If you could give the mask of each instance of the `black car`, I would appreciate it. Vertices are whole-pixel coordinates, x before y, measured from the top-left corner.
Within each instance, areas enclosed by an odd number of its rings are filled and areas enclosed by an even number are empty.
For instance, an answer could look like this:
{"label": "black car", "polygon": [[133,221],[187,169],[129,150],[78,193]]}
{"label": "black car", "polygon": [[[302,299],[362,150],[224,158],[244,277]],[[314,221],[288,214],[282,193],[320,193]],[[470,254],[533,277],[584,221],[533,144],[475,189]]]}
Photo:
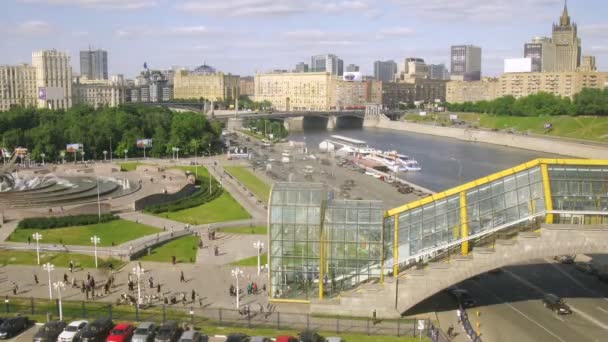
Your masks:
{"label": "black car", "polygon": [[81,342],[105,342],[106,338],[114,326],[114,322],[108,317],[100,318],[86,325],[80,333],[78,341]]}
{"label": "black car", "polygon": [[168,321],[161,325],[155,337],[154,342],[176,342],[179,338],[182,332],[176,321]]}
{"label": "black car", "polygon": [[449,292],[459,304],[466,308],[473,307],[477,304],[474,298],[470,295],[468,291],[463,289],[454,288],[449,290]]}
{"label": "black car", "polygon": [[27,317],[23,316],[18,317],[10,318],[4,320],[0,326],[0,339],[6,339],[11,338],[18,335],[22,332],[27,329],[29,325],[29,321]]}
{"label": "black car", "polygon": [[250,341],[249,336],[244,334],[238,333],[234,333],[227,336],[226,342],[248,342]]}
{"label": "black car", "polygon": [[63,330],[67,325],[64,321],[51,321],[43,325],[33,337],[33,342],[55,342]]}
{"label": "black car", "polygon": [[321,336],[317,333],[314,331],[308,330],[306,330],[299,333],[299,338],[301,342],[325,342],[325,338]]}
{"label": "black car", "polygon": [[554,257],[554,260],[558,261],[563,264],[573,264],[575,260],[575,256],[573,255],[560,255]]}
{"label": "black car", "polygon": [[543,303],[545,307],[558,314],[571,314],[572,312],[569,306],[564,303],[562,299],[557,296],[553,294],[547,294],[543,299]]}

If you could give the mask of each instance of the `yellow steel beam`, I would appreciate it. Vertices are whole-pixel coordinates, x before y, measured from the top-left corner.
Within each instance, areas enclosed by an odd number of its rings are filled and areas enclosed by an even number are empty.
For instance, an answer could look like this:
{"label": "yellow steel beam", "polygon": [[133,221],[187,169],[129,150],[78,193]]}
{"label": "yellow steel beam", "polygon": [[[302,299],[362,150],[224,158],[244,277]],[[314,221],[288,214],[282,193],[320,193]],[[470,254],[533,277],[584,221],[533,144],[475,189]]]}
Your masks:
{"label": "yellow steel beam", "polygon": [[461,234],[460,238],[464,240],[461,245],[461,255],[468,255],[469,247],[468,241],[464,239],[468,239],[468,230],[467,213],[466,194],[463,190],[460,194],[460,214],[461,230]]}
{"label": "yellow steel beam", "polygon": [[393,235],[394,233],[393,240],[394,238],[393,245],[393,276],[396,278],[398,275],[398,259],[399,255],[398,250],[398,242],[399,236],[398,232],[399,230],[398,219],[398,215],[394,215],[394,223],[393,228],[394,230]]}
{"label": "yellow steel beam", "polygon": [[[551,195],[550,182],[548,172],[548,168],[547,164],[541,164],[541,174],[543,187],[545,206],[545,210],[548,212],[553,210],[552,198]],[[549,224],[553,224],[553,214],[547,213],[545,217],[545,223]]]}
{"label": "yellow steel beam", "polygon": [[324,282],[323,284],[324,279],[325,263],[325,249],[324,228],[325,227],[321,226],[320,240],[319,263],[319,285],[318,296],[319,300],[323,300]]}
{"label": "yellow steel beam", "polygon": [[276,303],[287,303],[306,304],[310,304],[310,300],[306,300],[288,299],[283,299],[271,298],[270,297],[269,302]]}

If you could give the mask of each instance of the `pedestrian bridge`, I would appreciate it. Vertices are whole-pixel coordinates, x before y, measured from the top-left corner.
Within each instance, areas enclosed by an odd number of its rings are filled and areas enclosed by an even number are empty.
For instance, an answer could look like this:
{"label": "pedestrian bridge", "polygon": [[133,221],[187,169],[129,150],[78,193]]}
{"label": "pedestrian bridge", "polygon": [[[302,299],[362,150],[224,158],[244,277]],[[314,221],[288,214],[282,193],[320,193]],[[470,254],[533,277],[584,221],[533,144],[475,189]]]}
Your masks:
{"label": "pedestrian bridge", "polygon": [[[362,285],[352,291],[342,293],[338,299],[312,304],[311,311],[338,314],[355,314],[369,311],[374,307],[382,317],[398,316],[435,293],[476,275],[501,267],[533,259],[565,254],[604,253],[608,252],[608,160],[554,159],[537,159],[387,211],[385,215],[383,233],[385,260],[377,267],[378,283]],[[511,236],[505,239],[504,232],[510,232]]]}

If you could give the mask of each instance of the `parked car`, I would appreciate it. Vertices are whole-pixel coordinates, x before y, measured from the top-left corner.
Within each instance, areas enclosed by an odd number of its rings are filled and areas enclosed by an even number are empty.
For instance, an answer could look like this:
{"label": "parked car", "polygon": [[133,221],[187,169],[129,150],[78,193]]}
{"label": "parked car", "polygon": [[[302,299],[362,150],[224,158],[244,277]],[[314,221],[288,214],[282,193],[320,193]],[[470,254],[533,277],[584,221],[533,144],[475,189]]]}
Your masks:
{"label": "parked car", "polygon": [[168,321],[161,325],[155,337],[154,342],[176,342],[179,338],[181,334],[181,329],[175,321]]}
{"label": "parked car", "polygon": [[151,322],[142,322],[137,326],[131,339],[131,342],[153,342],[156,331],[156,325]]}
{"label": "parked car", "polygon": [[133,325],[125,323],[121,323],[116,325],[110,332],[106,339],[106,342],[130,342],[133,335],[135,329],[134,329]]}
{"label": "parked car", "polygon": [[563,264],[573,264],[575,259],[575,255],[559,255],[561,256],[556,256],[555,255],[554,260],[558,261]]}
{"label": "parked car", "polygon": [[64,329],[59,335],[56,342],[70,342],[77,341],[79,333],[83,330],[82,329],[89,323],[85,320],[77,320],[79,321],[74,321],[68,324]]}
{"label": "parked car", "polygon": [[184,332],[183,333],[178,341],[181,342],[208,342],[208,336],[200,333],[200,332],[193,330],[188,330]]}
{"label": "parked car", "polygon": [[252,342],[269,342],[273,341],[269,338],[260,336],[253,336],[255,337],[251,337],[249,341]]}
{"label": "parked car", "polygon": [[328,337],[326,340],[326,342],[343,342],[344,340],[340,337]]}
{"label": "parked car", "polygon": [[249,337],[250,336],[240,333],[234,333],[227,336],[226,342],[250,342]]}
{"label": "parked car", "polygon": [[301,342],[325,342],[324,338],[314,331],[310,330],[306,330],[299,333],[299,338]]}
{"label": "parked car", "polygon": [[588,274],[593,275],[597,274],[598,271],[597,268],[590,263],[576,263],[575,268],[580,271]]}
{"label": "parked car", "polygon": [[470,294],[467,290],[463,289],[454,288],[449,290],[449,293],[453,296],[456,301],[466,308],[473,307],[477,304],[475,300]]}
{"label": "parked car", "polygon": [[29,325],[29,319],[25,316],[19,316],[17,317],[9,318],[3,321],[0,327],[0,339],[8,339],[18,335],[22,332],[27,329]]}
{"label": "parked car", "polygon": [[33,342],[53,342],[57,341],[59,336],[67,325],[64,321],[51,321],[43,325],[33,337]]}
{"label": "parked car", "polygon": [[78,336],[78,342],[101,342],[105,341],[110,332],[114,326],[113,322],[108,316],[103,318],[99,318],[92,322],[87,324],[82,330]]}
{"label": "parked car", "polygon": [[291,336],[283,335],[279,335],[281,336],[277,336],[275,340],[277,342],[299,342],[298,338]]}
{"label": "parked car", "polygon": [[547,294],[543,299],[543,303],[545,307],[558,314],[571,314],[572,312],[569,306],[564,303],[562,299],[557,296],[553,294]]}

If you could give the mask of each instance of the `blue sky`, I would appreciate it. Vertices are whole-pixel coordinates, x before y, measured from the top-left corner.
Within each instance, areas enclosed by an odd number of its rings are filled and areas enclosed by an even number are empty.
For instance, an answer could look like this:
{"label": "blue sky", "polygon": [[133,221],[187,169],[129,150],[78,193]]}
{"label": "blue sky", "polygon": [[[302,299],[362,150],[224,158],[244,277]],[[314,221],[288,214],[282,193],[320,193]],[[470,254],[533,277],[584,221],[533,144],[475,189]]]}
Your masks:
{"label": "blue sky", "polygon": [[[373,73],[373,60],[401,60],[406,57],[422,57],[429,63],[449,63],[449,45],[474,44],[483,48],[483,75],[496,75],[501,72],[504,58],[523,56],[523,44],[535,36],[550,36],[552,23],[557,21],[563,7],[563,0],[220,0],[2,0],[0,15],[0,64],[31,63],[31,51],[54,48],[71,53],[74,72],[79,70],[78,51],[91,46],[108,50],[110,74],[123,74],[130,78],[141,70],[144,61],[152,68],[164,69],[173,66],[194,67],[205,62],[223,71],[241,75],[252,75],[257,71],[276,69],[292,69],[300,60],[309,63],[312,54],[335,53],[344,59],[345,65],[353,63],[361,66],[363,73]],[[568,6],[571,17],[578,25],[584,54],[596,55],[600,71],[608,71],[608,0],[570,0]]]}

